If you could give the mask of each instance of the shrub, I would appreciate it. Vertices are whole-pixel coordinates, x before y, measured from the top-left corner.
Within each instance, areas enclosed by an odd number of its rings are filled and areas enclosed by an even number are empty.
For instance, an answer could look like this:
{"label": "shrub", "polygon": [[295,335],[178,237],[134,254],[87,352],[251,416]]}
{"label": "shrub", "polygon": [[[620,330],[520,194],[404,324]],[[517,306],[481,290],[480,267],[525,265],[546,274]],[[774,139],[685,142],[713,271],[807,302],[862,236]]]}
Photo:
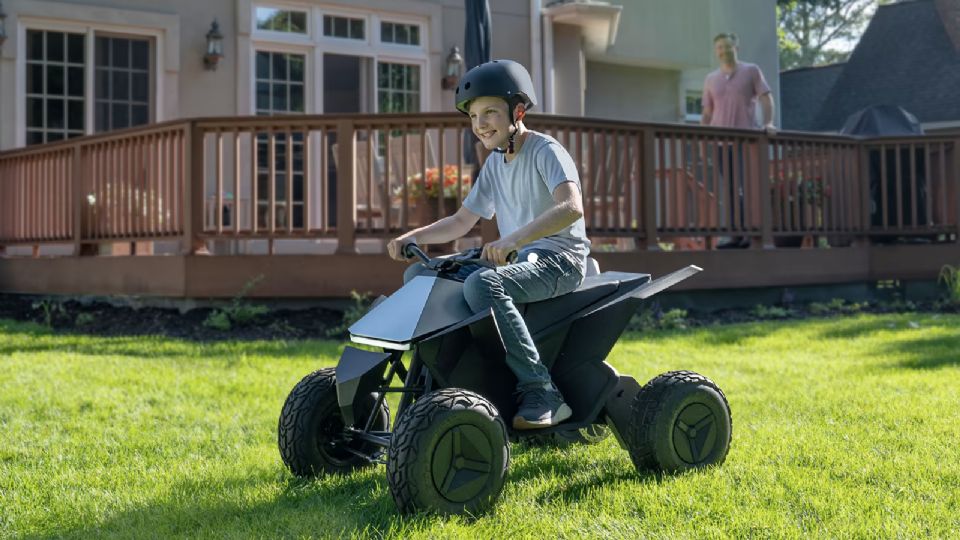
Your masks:
{"label": "shrub", "polygon": [[80,313],[75,317],[74,325],[78,327],[82,327],[87,326],[93,323],[95,319],[94,315],[89,313]]}
{"label": "shrub", "polygon": [[951,265],[944,265],[941,269],[937,281],[945,284],[947,291],[947,299],[954,304],[960,304],[960,267],[956,267]]}
{"label": "shrub", "polygon": [[659,320],[659,327],[663,329],[686,329],[688,325],[687,318],[688,314],[687,310],[676,308],[663,313]]}
{"label": "shrub", "polygon": [[260,316],[270,312],[268,307],[261,305],[253,305],[245,302],[244,297],[265,277],[261,274],[247,282],[241,290],[233,298],[230,304],[212,311],[203,322],[203,326],[224,331],[228,330],[235,324],[242,326],[250,324]]}
{"label": "shrub", "polygon": [[758,304],[750,312],[751,315],[759,319],[782,319],[790,317],[794,313],[792,309],[776,306],[769,306]]}
{"label": "shrub", "polygon": [[50,329],[56,318],[65,317],[67,313],[63,303],[57,300],[47,298],[37,301],[32,304],[32,308],[37,311],[40,311],[42,324]]}

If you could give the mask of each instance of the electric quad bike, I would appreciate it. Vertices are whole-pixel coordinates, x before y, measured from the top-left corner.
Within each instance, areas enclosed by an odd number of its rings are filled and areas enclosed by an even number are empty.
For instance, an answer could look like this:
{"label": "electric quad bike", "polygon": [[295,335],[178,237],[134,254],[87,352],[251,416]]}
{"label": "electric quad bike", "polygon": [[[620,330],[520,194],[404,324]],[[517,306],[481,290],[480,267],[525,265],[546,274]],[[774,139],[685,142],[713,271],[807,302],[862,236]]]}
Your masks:
{"label": "electric quad bike", "polygon": [[[419,256],[428,268],[389,297],[381,297],[362,318],[348,329],[352,342],[374,347],[383,353],[346,346],[336,368],[324,368],[307,375],[291,390],[279,418],[278,441],[282,459],[294,475],[304,477],[347,472],[372,464],[385,463],[390,492],[402,512],[480,513],[495,505],[509,469],[510,437],[556,438],[560,441],[594,443],[611,431],[640,471],[673,472],[723,463],[731,440],[730,410],[722,390],[707,378],[689,371],[668,371],[642,386],[630,375],[620,375],[605,359],[643,300],[701,271],[692,265],[652,281],[649,275],[617,272],[589,273],[578,290],[555,298],[519,306],[543,361],[574,414],[567,421],[547,429],[514,432],[508,420],[516,414],[515,377],[505,362],[505,349],[491,310],[473,314],[462,295],[465,265],[483,264],[476,249],[447,258],[431,259],[412,243],[404,248],[408,256]],[[386,395],[399,394],[392,431]],[[404,351],[413,351],[408,367],[402,361]]]}

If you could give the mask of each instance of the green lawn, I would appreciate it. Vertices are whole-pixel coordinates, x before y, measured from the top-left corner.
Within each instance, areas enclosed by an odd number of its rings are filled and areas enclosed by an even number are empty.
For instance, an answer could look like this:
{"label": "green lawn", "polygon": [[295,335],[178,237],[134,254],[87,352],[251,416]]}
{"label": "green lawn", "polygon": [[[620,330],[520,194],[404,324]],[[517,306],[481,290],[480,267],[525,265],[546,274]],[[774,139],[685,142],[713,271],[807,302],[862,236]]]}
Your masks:
{"label": "green lawn", "polygon": [[606,537],[957,537],[960,533],[960,390],[960,316],[911,314],[739,325],[626,336],[612,354],[612,364],[644,381],[663,371],[689,368],[711,377],[726,392],[734,416],[733,446],[723,467],[662,479],[635,473],[628,456],[611,438],[596,446],[564,450],[514,446],[509,478],[496,512],[476,519],[397,516],[381,467],[348,476],[298,482],[283,467],[276,448],[276,419],[288,391],[306,372],[335,363],[341,344],[328,342],[196,344],[157,338],[113,339],[54,335],[36,326],[0,320],[0,537],[302,537],[351,536],[503,538]]}

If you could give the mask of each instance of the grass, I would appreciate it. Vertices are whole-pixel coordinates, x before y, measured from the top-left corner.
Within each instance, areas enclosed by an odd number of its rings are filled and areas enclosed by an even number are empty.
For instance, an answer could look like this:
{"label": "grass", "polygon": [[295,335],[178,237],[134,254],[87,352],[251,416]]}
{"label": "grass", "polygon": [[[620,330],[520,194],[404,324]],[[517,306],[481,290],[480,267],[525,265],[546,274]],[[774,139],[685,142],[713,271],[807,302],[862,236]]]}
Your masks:
{"label": "grass", "polygon": [[112,339],[52,334],[38,326],[0,321],[0,537],[333,537],[462,538],[643,537],[956,537],[960,532],[960,444],[956,391],[960,367],[960,316],[910,314],[736,325],[626,336],[612,353],[612,364],[644,381],[667,369],[693,369],[710,377],[726,391],[734,416],[733,447],[723,467],[676,476],[639,475],[614,440],[566,451],[514,445],[510,476],[496,512],[473,519],[396,515],[382,468],[371,468],[349,476],[296,481],[281,465],[275,442],[277,416],[288,391],[306,372],[335,363],[341,345],[330,342],[197,344],[157,338]]}

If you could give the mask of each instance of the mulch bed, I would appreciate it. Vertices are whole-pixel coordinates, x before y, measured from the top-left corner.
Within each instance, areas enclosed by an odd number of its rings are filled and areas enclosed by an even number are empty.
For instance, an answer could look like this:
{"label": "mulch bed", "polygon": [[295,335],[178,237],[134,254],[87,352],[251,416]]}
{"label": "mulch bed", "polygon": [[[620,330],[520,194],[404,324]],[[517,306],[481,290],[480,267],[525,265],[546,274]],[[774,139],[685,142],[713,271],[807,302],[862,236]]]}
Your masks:
{"label": "mulch bed", "polygon": [[[115,306],[104,302],[57,301],[34,296],[0,294],[0,319],[34,322],[49,326],[57,332],[105,336],[138,336],[153,335],[199,341],[345,338],[344,333],[335,331],[343,324],[343,313],[332,309],[313,307],[298,309],[272,309],[247,324],[233,324],[226,331],[203,324],[216,308],[208,307],[193,308],[183,313],[173,308]],[[759,315],[755,310],[734,309],[708,313],[688,313],[683,318],[682,327],[692,327],[771,320],[792,320],[813,317],[836,316],[844,313],[811,313],[807,306],[795,305],[782,316]],[[892,302],[870,304],[855,312],[872,313],[925,312],[960,313],[960,304],[951,304],[931,302]],[[654,321],[653,327],[661,326]]]}
{"label": "mulch bed", "polygon": [[216,308],[195,308],[184,313],[172,308],[144,307],[137,308],[116,306],[103,302],[82,302],[71,300],[62,303],[31,296],[0,294],[0,318],[48,324],[57,332],[109,336],[163,336],[198,341],[282,339],[312,339],[328,337],[328,330],[342,324],[342,313],[333,310],[316,307],[300,309],[276,309],[259,316],[249,324],[233,324],[228,331],[204,326],[204,322]]}

